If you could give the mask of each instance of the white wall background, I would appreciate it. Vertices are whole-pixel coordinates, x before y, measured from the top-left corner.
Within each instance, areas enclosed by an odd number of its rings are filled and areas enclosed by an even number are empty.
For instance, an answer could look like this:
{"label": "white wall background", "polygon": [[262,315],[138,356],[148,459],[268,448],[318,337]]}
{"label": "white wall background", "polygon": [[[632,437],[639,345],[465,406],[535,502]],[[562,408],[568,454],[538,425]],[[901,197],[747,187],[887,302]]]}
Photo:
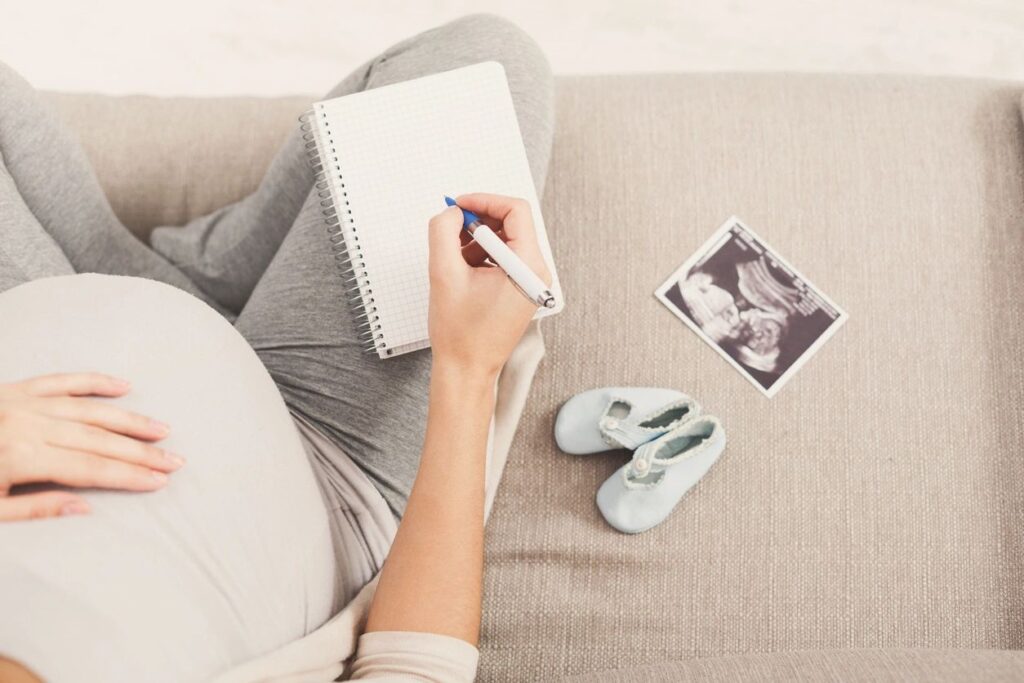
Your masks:
{"label": "white wall background", "polygon": [[383,0],[360,2],[313,0],[0,0],[0,57],[40,88],[98,92],[202,95],[316,93],[326,89],[345,72],[402,37],[468,12],[489,11],[512,18],[538,39],[559,73],[714,70],[769,70],[899,72],[980,76],[1024,80],[1024,0],[577,0],[527,0],[519,2],[488,0]]}

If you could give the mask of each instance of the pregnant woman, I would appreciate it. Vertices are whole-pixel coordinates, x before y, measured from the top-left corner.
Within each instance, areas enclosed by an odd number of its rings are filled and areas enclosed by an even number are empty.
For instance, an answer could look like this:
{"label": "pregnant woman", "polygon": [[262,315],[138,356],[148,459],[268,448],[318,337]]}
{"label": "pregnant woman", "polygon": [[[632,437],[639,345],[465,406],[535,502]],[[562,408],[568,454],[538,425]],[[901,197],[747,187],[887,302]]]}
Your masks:
{"label": "pregnant woman", "polygon": [[[339,612],[380,570],[380,579],[351,672],[356,679],[415,674],[424,680],[471,680],[475,674],[482,583],[485,454],[497,376],[535,311],[498,269],[480,267],[480,254],[460,242],[461,212],[452,207],[429,221],[431,349],[383,361],[363,351],[331,252],[301,137],[296,131],[278,153],[256,193],[181,227],[157,228],[148,247],[135,239],[114,215],[80,147],[22,78],[0,63],[0,521],[0,681],[203,681],[305,636]],[[552,82],[544,57],[522,31],[494,17],[474,16],[445,25],[396,45],[343,80],[329,98],[486,60],[499,60],[505,67],[534,178],[542,187],[552,138]],[[528,207],[518,199],[478,194],[459,198],[460,205],[491,218],[515,252],[546,278]]]}

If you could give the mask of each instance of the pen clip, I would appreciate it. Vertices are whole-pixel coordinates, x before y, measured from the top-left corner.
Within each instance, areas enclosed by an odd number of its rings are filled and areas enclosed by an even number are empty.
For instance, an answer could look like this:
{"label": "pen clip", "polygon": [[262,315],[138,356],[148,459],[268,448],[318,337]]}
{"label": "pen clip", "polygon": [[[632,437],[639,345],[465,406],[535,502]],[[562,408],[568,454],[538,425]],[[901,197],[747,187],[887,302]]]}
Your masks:
{"label": "pen clip", "polygon": [[516,280],[506,273],[507,278],[513,285],[527,300],[531,301],[534,305],[539,307],[541,304],[534,300],[529,294]]}
{"label": "pen clip", "polygon": [[509,280],[515,287],[525,298],[533,303],[537,308],[551,308],[554,304],[554,298],[550,291],[551,290],[545,290],[540,294],[541,300],[535,299],[513,278],[510,275],[506,274]]}

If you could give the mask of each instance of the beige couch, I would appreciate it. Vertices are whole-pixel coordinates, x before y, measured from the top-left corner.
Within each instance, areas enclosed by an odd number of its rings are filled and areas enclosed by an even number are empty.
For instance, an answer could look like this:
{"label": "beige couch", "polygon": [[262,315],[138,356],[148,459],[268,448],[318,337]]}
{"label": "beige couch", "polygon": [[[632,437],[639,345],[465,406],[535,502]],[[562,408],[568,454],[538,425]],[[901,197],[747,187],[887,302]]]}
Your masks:
{"label": "beige couch", "polygon": [[[481,680],[548,680],[581,674],[584,680],[952,680],[1024,678],[1024,608],[1024,356],[1021,352],[1024,245],[1024,144],[1017,84],[941,79],[772,75],[663,75],[559,79],[557,136],[544,208],[569,307],[545,326],[548,348],[517,436],[489,528]],[[116,209],[137,232],[214,208],[254,188],[275,149],[310,98],[190,100],[54,95],[93,157]],[[766,400],[653,298],[653,289],[731,213],[739,215],[851,313],[850,321],[775,399]],[[689,391],[725,422],[730,443],[720,463],[663,525],[636,537],[621,536],[604,524],[593,502],[594,490],[626,457],[622,452],[581,458],[558,453],[550,433],[558,404],[580,390],[608,384],[665,385]]]}

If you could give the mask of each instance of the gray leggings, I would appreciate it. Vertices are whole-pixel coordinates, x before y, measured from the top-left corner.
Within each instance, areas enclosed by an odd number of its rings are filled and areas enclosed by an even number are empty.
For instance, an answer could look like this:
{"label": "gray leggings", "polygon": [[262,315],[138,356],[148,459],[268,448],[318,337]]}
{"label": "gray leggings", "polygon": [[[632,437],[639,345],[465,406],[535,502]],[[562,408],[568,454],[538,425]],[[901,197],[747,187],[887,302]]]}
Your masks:
{"label": "gray leggings", "polygon": [[[0,62],[0,292],[27,281],[57,275],[88,272],[137,276],[165,282],[199,297],[233,322],[271,374],[289,409],[309,421],[356,461],[378,488],[396,515],[402,514],[417,468],[426,421],[429,350],[382,361],[363,352],[345,304],[342,283],[331,254],[299,131],[293,132],[273,161],[257,191],[242,200],[179,227],[156,228],[149,247],[135,239],[114,214],[84,154],[71,134],[25,81]],[[545,58],[527,34],[502,19],[476,14],[433,29],[395,45],[345,78],[327,96],[343,95],[487,60],[504,64],[538,194],[542,194],[553,133],[553,83]]]}

